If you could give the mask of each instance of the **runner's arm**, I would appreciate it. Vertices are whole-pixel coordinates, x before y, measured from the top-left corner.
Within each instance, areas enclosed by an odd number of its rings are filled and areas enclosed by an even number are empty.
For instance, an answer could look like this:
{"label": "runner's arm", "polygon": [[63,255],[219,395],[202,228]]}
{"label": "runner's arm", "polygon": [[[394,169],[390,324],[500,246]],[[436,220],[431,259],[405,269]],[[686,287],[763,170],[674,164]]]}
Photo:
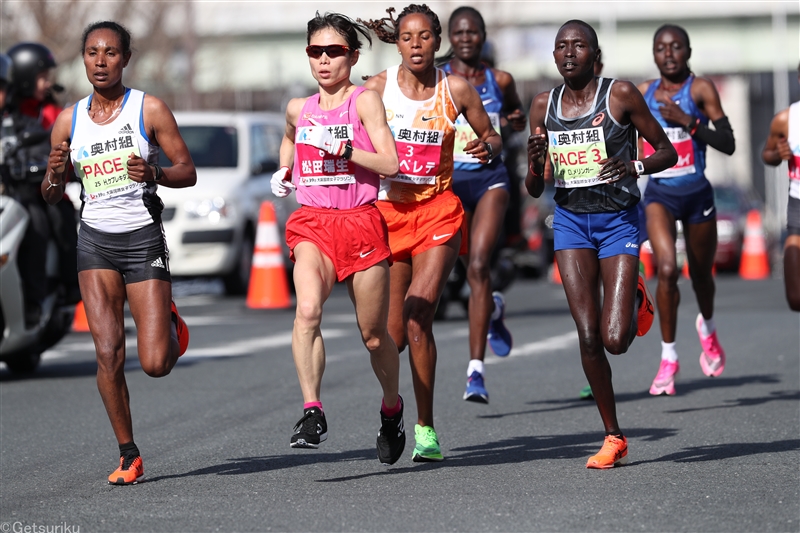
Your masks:
{"label": "runner's arm", "polygon": [[526,189],[531,196],[538,198],[544,191],[545,162],[547,155],[547,132],[545,122],[549,95],[547,91],[536,96],[531,104],[530,113],[530,128],[531,134],[528,139],[527,145],[528,161],[528,172],[525,179]]}
{"label": "runner's arm", "polygon": [[[642,95],[631,82],[617,81],[611,88],[611,112],[620,117],[619,113],[614,111],[622,111],[638,131],[653,147],[655,151],[651,156],[643,160],[644,174],[651,174],[663,171],[677,164],[677,153],[661,126],[651,113]],[[636,177],[636,171],[631,161],[624,161],[628,174]]]}
{"label": "runner's arm", "polygon": [[350,159],[355,163],[364,168],[385,177],[392,177],[396,175],[399,169],[399,164],[395,141],[386,119],[386,112],[382,101],[378,93],[370,89],[360,94],[356,101],[356,105],[359,117],[365,128],[376,152],[370,152],[354,147],[352,155]]}
{"label": "runner's arm", "polygon": [[[151,140],[164,151],[164,155],[173,163],[171,167],[162,169],[162,177],[158,180],[159,185],[171,188],[180,188],[194,186],[197,180],[196,170],[189,151],[181,135],[174,117],[171,111],[163,101],[151,95],[146,95],[143,104],[143,118],[144,126]],[[134,159],[142,159],[133,157],[128,160],[129,177],[134,178],[132,174],[137,173],[141,170],[141,181],[154,181],[156,168],[152,165],[142,162],[142,168],[132,168]]]}
{"label": "runner's arm", "polygon": [[[502,138],[491,125],[491,121],[475,88],[465,80],[457,76],[449,76],[448,81],[455,104],[459,111],[465,118],[470,126],[476,134],[478,138],[471,141],[465,146],[465,152],[477,158],[482,163],[487,163],[492,159],[500,156],[502,149]],[[491,153],[486,147],[484,143],[490,145]]]}
{"label": "runner's arm", "polygon": [[521,131],[525,129],[526,123],[526,119],[522,104],[517,92],[515,82],[512,75],[507,72],[493,69],[497,82],[503,94],[503,111],[506,115],[506,118],[514,131]]}
{"label": "runner's arm", "polygon": [[731,156],[735,150],[735,140],[733,131],[728,118],[722,109],[719,95],[714,85],[710,80],[703,78],[696,78],[691,86],[692,97],[698,105],[714,124],[715,129],[711,129],[698,121],[697,117],[691,117],[691,121],[684,125],[685,129],[694,137],[721,152]]}
{"label": "runner's arm", "polygon": [[789,110],[785,109],[776,115],[771,122],[770,131],[764,148],[762,152],[762,159],[765,164],[773,166],[779,165],[782,161],[791,159],[792,153],[788,141],[788,126]]}
{"label": "runner's arm", "polygon": [[295,146],[296,128],[298,119],[306,98],[296,98],[289,101],[286,112],[286,124],[285,133],[280,146],[279,155],[279,163],[281,167],[286,167],[291,170],[293,168],[295,151]]}
{"label": "runner's arm", "polygon": [[48,204],[53,205],[59,202],[63,197],[66,179],[66,173],[69,166],[70,152],[69,145],[72,119],[75,106],[71,106],[59,114],[51,132],[51,151],[48,161],[48,167],[40,187],[43,198]]}

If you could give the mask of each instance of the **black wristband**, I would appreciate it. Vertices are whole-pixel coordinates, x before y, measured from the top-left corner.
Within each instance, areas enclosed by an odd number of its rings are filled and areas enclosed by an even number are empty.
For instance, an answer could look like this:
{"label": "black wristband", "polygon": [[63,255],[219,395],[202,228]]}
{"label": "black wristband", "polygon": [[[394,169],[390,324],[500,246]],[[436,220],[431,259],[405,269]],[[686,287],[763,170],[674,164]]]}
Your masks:
{"label": "black wristband", "polygon": [[153,164],[149,165],[151,166],[154,176],[154,181],[161,181],[163,177],[163,169],[157,164]]}
{"label": "black wristband", "polygon": [[353,149],[352,142],[349,138],[346,142],[344,151],[342,155],[342,158],[349,160],[351,159],[353,153]]}

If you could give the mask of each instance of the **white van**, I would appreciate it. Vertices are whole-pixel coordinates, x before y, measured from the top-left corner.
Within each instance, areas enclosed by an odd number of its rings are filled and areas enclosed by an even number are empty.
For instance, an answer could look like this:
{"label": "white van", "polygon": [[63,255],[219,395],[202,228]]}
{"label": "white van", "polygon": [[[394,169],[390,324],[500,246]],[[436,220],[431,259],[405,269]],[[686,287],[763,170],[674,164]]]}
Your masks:
{"label": "white van", "polygon": [[[275,113],[206,112],[176,112],[175,116],[183,138],[188,147],[197,170],[197,182],[194,187],[179,189],[159,187],[158,193],[164,204],[162,219],[169,249],[170,270],[173,276],[221,276],[228,294],[242,294],[247,292],[261,201],[270,200],[274,205],[287,268],[291,266],[284,240],[285,221],[298,206],[293,194],[281,200],[271,194],[270,178],[279,165],[279,148],[285,129],[285,116]],[[165,167],[171,164],[162,154],[160,163]]]}

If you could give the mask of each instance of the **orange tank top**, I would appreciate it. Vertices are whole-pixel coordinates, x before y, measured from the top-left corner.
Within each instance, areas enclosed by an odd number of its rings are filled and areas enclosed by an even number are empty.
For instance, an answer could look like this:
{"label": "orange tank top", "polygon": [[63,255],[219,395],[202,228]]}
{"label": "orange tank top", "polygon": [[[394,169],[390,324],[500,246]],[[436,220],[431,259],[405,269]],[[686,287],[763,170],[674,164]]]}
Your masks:
{"label": "orange tank top", "polygon": [[428,199],[451,188],[453,168],[453,152],[455,136],[455,121],[459,113],[453,101],[445,72],[437,67],[436,72],[437,79],[434,96],[427,100],[419,101],[409,99],[401,91],[397,81],[399,66],[394,66],[386,70],[387,76],[383,97],[388,122],[396,143],[399,160],[399,171],[396,177],[381,180],[379,200],[401,203],[412,203]]}

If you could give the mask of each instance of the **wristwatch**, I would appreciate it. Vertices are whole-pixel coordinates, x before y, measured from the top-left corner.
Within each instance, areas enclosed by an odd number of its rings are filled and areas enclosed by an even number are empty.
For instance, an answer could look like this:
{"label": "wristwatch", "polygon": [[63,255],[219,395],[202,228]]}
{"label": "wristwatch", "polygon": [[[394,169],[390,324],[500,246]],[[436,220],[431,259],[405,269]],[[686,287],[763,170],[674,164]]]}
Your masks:
{"label": "wristwatch", "polygon": [[488,142],[484,141],[483,143],[485,148],[488,153],[488,159],[490,162],[493,158],[493,150],[492,145]]}
{"label": "wristwatch", "polygon": [[642,162],[637,160],[633,160],[632,163],[633,163],[636,175],[639,176],[643,175],[645,171],[644,166]]}

